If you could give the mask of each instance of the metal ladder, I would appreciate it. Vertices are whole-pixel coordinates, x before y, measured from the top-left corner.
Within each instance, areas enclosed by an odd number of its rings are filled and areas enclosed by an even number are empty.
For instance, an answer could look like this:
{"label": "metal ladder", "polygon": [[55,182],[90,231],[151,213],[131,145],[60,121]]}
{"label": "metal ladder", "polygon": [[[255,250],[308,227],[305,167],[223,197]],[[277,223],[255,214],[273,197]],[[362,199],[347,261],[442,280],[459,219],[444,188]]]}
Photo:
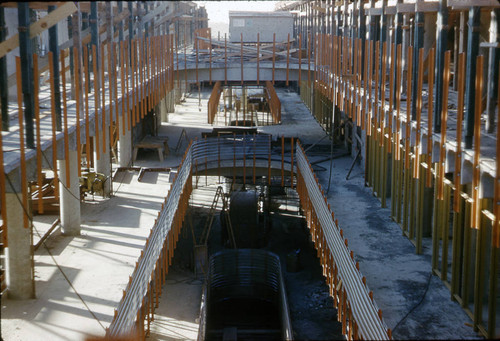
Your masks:
{"label": "metal ladder", "polygon": [[228,207],[228,201],[223,191],[223,187],[219,185],[210,208],[206,223],[205,224],[200,241],[200,245],[207,245],[210,233],[214,218],[216,208],[218,203],[221,198],[222,202],[222,212],[226,212],[224,215],[228,232],[233,248],[236,248],[236,244],[232,226],[229,214],[227,211]]}

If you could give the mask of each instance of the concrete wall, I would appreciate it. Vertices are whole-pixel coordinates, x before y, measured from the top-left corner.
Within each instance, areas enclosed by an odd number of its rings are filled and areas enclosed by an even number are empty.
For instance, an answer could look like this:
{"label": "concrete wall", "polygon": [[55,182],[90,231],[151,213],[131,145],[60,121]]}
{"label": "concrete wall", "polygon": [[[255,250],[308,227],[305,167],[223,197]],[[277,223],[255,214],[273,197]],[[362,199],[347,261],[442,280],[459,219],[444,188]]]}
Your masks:
{"label": "concrete wall", "polygon": [[293,36],[293,17],[280,15],[274,16],[267,14],[262,16],[248,15],[250,16],[243,16],[239,15],[234,17],[230,15],[229,36],[230,42],[241,42],[241,33],[243,33],[243,42],[257,42],[257,33],[260,33],[260,42],[273,42],[273,33],[276,33],[276,42],[281,42],[286,41],[289,33],[292,40]]}

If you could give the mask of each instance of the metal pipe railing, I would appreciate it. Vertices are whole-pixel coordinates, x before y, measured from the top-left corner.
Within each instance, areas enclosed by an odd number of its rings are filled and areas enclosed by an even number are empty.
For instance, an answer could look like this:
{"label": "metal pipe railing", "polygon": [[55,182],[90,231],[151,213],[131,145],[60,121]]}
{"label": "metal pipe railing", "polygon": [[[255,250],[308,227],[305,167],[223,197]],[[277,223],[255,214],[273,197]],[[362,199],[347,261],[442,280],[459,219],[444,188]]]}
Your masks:
{"label": "metal pipe railing", "polygon": [[320,245],[327,248],[333,257],[334,262],[338,270],[339,281],[347,295],[347,302],[350,308],[351,313],[349,317],[355,321],[359,329],[358,333],[360,338],[367,339],[375,339],[379,340],[391,338],[390,332],[381,317],[381,313],[376,304],[370,296],[370,292],[364,283],[363,278],[357,267],[356,263],[352,257],[352,252],[348,249],[347,240],[344,239],[341,231],[333,218],[333,214],[328,204],[325,196],[301,146],[298,144],[296,154],[297,166],[299,174],[298,188],[299,196],[305,197],[310,203],[313,216],[311,219],[319,223],[320,230],[325,240],[326,245]]}

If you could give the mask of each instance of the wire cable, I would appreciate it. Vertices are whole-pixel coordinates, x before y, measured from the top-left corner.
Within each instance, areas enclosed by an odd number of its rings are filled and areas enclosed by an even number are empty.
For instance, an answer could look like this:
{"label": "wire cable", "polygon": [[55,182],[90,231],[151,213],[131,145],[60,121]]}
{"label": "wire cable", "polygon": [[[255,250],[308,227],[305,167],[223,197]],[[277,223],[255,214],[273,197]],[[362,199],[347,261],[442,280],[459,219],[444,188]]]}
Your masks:
{"label": "wire cable", "polygon": [[418,307],[420,306],[420,305],[423,301],[427,293],[430,286],[430,283],[433,275],[432,272],[431,272],[427,281],[426,287],[424,292],[418,303],[410,309],[407,313],[396,325],[392,330],[393,333],[404,320]]}

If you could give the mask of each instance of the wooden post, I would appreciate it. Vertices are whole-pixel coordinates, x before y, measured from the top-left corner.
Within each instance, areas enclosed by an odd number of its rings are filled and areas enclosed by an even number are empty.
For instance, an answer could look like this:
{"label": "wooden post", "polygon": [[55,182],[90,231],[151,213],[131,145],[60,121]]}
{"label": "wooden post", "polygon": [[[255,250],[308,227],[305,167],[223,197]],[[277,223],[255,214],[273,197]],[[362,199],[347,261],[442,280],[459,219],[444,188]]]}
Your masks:
{"label": "wooden post", "polygon": [[[483,72],[476,72],[475,95],[474,132],[474,156],[473,169],[472,192],[473,202],[471,218],[471,227],[474,228],[479,229],[481,217],[481,201],[479,197],[480,169],[479,170],[480,148],[481,126],[482,100],[483,78]],[[483,70],[484,55],[478,55],[476,61],[476,70]]]}

